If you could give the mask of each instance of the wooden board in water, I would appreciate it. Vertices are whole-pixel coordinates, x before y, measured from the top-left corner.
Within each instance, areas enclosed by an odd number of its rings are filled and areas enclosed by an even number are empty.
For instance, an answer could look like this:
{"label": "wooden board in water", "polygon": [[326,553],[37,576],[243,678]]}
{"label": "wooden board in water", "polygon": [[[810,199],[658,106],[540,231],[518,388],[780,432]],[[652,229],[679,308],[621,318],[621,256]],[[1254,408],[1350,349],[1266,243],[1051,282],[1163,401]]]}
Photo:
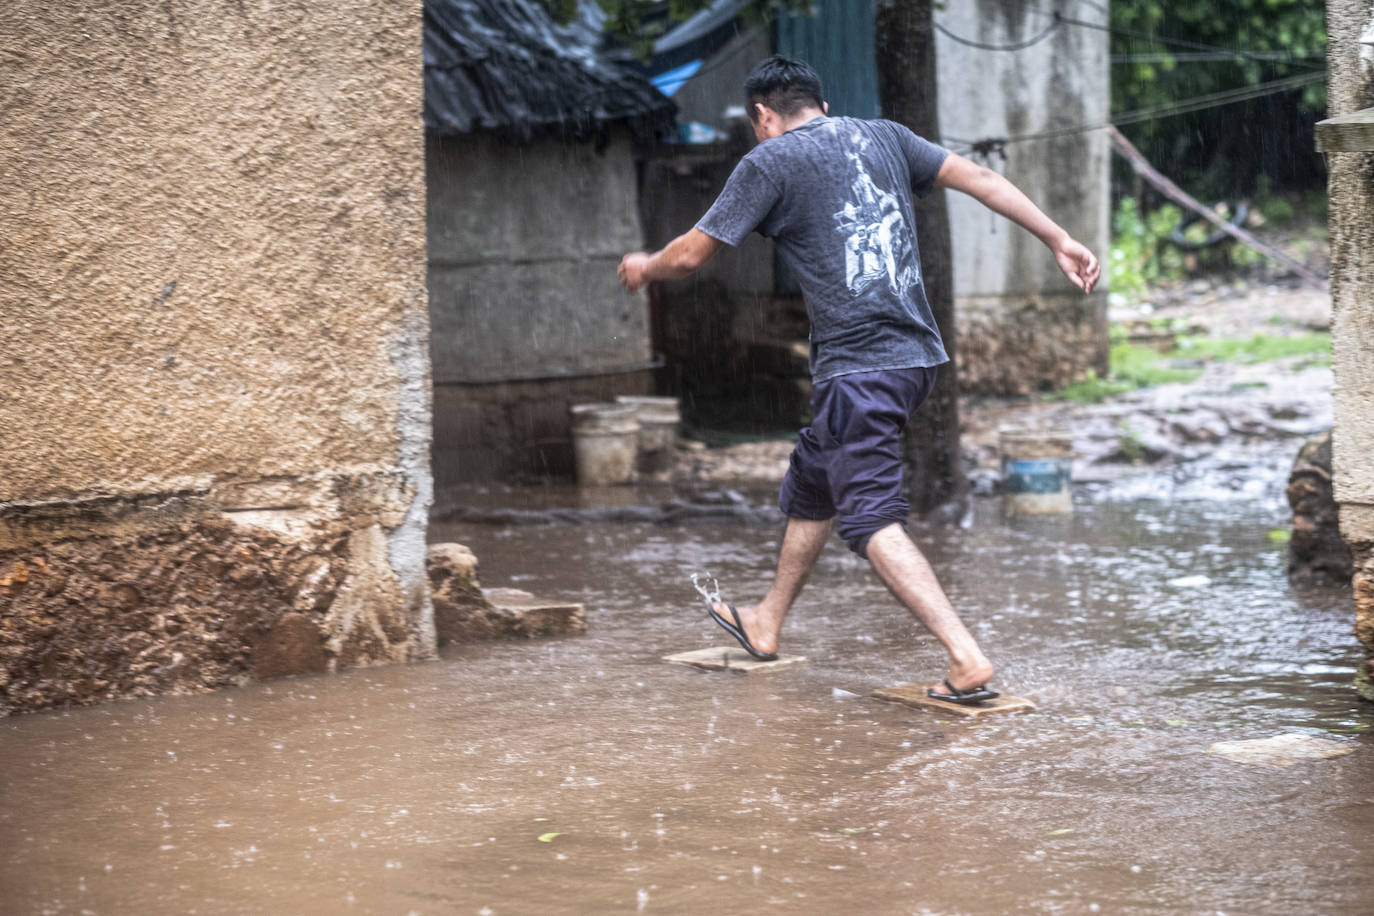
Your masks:
{"label": "wooden board in water", "polygon": [[761,661],[750,656],[744,649],[736,647],[712,647],[703,649],[679,653],[663,657],[665,661],[708,670],[728,670],[743,673],[764,673],[805,664],[805,657],[784,655],[773,661]]}
{"label": "wooden board in water", "polygon": [[874,697],[916,708],[928,708],[954,715],[973,718],[979,718],[992,715],[1032,710],[1036,708],[1034,703],[1027,699],[1003,695],[975,706],[967,706],[934,699],[928,696],[927,691],[933,687],[943,691],[945,687],[942,682],[926,682],[878,689],[872,693]]}

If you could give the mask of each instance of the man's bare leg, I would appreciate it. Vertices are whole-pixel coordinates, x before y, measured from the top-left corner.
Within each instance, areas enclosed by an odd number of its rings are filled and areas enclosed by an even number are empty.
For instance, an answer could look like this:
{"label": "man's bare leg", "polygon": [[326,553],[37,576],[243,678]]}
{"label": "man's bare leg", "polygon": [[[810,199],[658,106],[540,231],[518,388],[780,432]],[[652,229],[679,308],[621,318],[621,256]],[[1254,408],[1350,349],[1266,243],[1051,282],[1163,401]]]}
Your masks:
{"label": "man's bare leg", "polygon": [[[789,518],[774,580],[768,592],[759,604],[751,607],[736,606],[746,635],[753,646],[763,654],[777,652],[780,631],[786,614],[799,595],[829,536],[831,522]],[[714,609],[727,620],[731,619],[727,606],[717,604]]]}
{"label": "man's bare leg", "polygon": [[868,542],[867,553],[872,566],[892,592],[940,641],[952,659],[947,679],[955,689],[965,690],[986,684],[993,676],[994,668],[954,610],[928,562],[900,525],[895,523],[876,532]]}

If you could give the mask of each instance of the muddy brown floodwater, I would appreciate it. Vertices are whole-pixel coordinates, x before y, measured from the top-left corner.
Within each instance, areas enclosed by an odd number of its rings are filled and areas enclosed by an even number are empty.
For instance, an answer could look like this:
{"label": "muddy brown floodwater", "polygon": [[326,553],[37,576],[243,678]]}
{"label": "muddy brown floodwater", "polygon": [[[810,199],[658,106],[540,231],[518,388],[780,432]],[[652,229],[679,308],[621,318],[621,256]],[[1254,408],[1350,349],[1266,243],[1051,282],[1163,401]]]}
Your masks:
{"label": "muddy brown floodwater", "polygon": [[[591,631],[585,638],[463,646],[432,663],[267,683],[223,692],[24,716],[0,723],[0,885],[5,913],[884,913],[1368,913],[1374,904],[1374,755],[1368,746],[1371,715],[1350,687],[1356,655],[1349,592],[1291,590],[1267,531],[1285,524],[1281,470],[1258,494],[1239,484],[1197,499],[1140,499],[1141,487],[1080,489],[1074,516],[1005,522],[991,499],[978,502],[971,527],[914,527],[959,608],[1000,668],[997,686],[1040,701],[1038,712],[976,724],[866,699],[873,688],[935,677],[943,668],[938,647],[899,609],[863,563],[833,542],[784,631],[784,651],[806,655],[807,666],[766,675],[713,674],[662,663],[663,654],[725,643],[697,604],[689,573],[709,569],[734,599],[756,598],[767,583],[780,534],[774,521],[702,521],[673,524],[438,525],[432,539],[468,543],[480,557],[483,583],[586,602]],[[1281,770],[1205,754],[1214,741],[1313,733],[1350,743],[1355,753]]]}

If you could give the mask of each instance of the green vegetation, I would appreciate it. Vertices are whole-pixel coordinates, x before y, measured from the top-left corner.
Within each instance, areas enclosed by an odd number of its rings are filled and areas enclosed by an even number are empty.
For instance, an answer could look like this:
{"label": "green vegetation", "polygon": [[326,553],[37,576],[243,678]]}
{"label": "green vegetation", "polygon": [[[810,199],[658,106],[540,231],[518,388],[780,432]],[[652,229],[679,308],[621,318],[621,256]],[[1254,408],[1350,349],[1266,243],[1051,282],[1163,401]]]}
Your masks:
{"label": "green vegetation", "polygon": [[[1110,374],[1104,379],[1090,371],[1087,378],[1069,385],[1047,396],[1050,400],[1065,400],[1083,403],[1094,403],[1141,388],[1170,383],[1194,381],[1202,374],[1201,363],[1214,360],[1250,364],[1285,358],[1308,356],[1315,357],[1304,365],[1319,365],[1329,361],[1330,334],[1314,333],[1291,336],[1257,334],[1247,339],[1214,338],[1196,335],[1181,338],[1176,348],[1167,354],[1148,347],[1132,344],[1127,340],[1125,328],[1114,326],[1112,332],[1114,342],[1110,351]],[[1128,438],[1129,430],[1122,429],[1123,444]]]}
{"label": "green vegetation", "polygon": [[1112,221],[1113,238],[1109,256],[1109,289],[1129,297],[1143,294],[1151,283],[1164,279],[1176,279],[1182,276],[1183,260],[1181,253],[1169,242],[1169,236],[1181,219],[1181,209],[1169,203],[1145,214],[1134,198],[1124,196],[1119,203]]}
{"label": "green vegetation", "polygon": [[1295,356],[1329,356],[1331,341],[1329,333],[1309,333],[1295,336],[1280,336],[1257,334],[1248,339],[1224,339],[1195,336],[1181,339],[1176,354],[1191,358],[1251,364]]}
{"label": "green vegetation", "polygon": [[1086,379],[1069,385],[1050,395],[1051,399],[1093,403],[1140,388],[1169,383],[1194,381],[1202,374],[1200,369],[1190,367],[1182,368],[1171,365],[1172,360],[1153,349],[1123,341],[1112,346],[1110,352],[1110,375],[1103,379],[1090,370]]}
{"label": "green vegetation", "polygon": [[1140,438],[1139,433],[1127,420],[1123,420],[1120,426],[1119,442],[1118,447],[1122,456],[1131,462],[1140,462],[1145,456],[1145,446]]}
{"label": "green vegetation", "polygon": [[[1186,4],[1160,0],[1110,0],[1111,52],[1114,57],[1111,86],[1113,116],[1139,111],[1153,115],[1123,129],[1144,154],[1190,192],[1208,201],[1251,195],[1264,175],[1282,188],[1317,188],[1324,173],[1318,156],[1312,149],[1310,126],[1326,109],[1325,83],[1321,76],[1326,46],[1325,9],[1321,0],[1195,0]],[[1179,103],[1214,93],[1291,79],[1283,91],[1244,101],[1187,112]]]}

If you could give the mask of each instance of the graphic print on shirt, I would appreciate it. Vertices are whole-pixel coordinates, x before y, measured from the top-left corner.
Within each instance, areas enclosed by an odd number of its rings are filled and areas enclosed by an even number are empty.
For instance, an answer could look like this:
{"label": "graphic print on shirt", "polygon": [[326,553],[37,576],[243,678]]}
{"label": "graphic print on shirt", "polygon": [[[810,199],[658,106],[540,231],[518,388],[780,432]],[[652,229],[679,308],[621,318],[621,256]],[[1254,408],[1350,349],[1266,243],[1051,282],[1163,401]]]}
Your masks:
{"label": "graphic print on shirt", "polygon": [[855,166],[856,174],[851,184],[851,198],[834,216],[838,231],[844,238],[847,286],[853,294],[859,294],[876,281],[885,277],[893,294],[901,297],[920,277],[918,262],[914,255],[910,230],[902,215],[897,197],[874,184],[861,156],[869,141],[857,130],[850,139],[854,149],[845,155]]}

